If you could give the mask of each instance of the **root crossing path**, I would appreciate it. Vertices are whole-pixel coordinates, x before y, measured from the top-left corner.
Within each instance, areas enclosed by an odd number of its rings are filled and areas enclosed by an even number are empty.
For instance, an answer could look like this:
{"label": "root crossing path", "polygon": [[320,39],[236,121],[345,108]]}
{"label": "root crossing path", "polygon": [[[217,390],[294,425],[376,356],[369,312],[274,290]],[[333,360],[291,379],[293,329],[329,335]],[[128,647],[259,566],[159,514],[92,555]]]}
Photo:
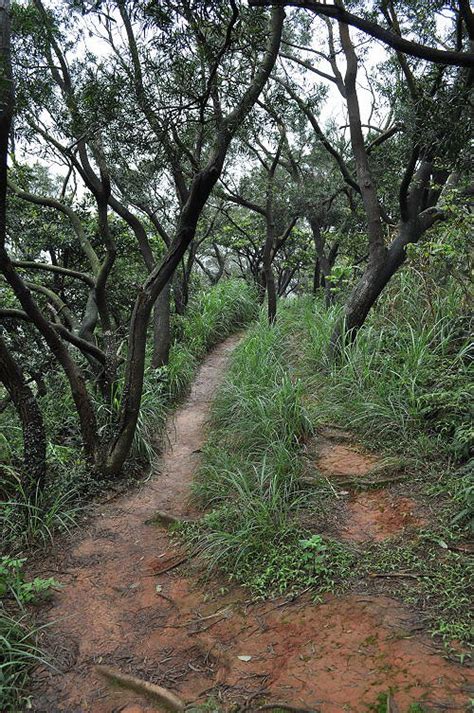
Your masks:
{"label": "root crossing path", "polygon": [[396,601],[386,597],[351,594],[340,598],[330,597],[316,606],[306,594],[294,601],[251,602],[239,588],[230,591],[219,582],[203,584],[180,560],[184,558],[163,527],[147,523],[156,511],[188,516],[190,485],[205,438],[205,426],[213,396],[223,376],[230,353],[240,338],[235,335],[212,351],[201,366],[189,398],[175,414],[168,426],[169,446],[157,474],[136,491],[97,506],[88,523],[41,564],[42,572],[50,573],[63,583],[43,616],[45,644],[56,662],[56,670],[38,670],[34,683],[32,710],[43,713],[143,713],[160,709],[132,690],[114,689],[97,673],[98,664],[170,689],[188,704],[214,699],[227,711],[247,702],[246,711],[258,710],[251,701],[279,702],[324,713],[361,712],[373,709],[379,695],[391,691],[392,710],[405,713],[413,701],[424,701],[428,710],[465,711],[467,679],[464,669],[444,659],[421,630],[415,616]]}

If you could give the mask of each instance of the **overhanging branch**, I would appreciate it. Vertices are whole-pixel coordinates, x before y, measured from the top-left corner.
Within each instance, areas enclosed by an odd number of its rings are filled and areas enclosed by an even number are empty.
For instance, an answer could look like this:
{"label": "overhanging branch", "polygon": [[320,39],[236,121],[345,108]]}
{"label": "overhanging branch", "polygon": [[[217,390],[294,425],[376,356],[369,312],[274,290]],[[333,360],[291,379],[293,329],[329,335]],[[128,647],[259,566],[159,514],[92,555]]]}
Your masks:
{"label": "overhanging branch", "polygon": [[437,49],[408,40],[382,27],[374,22],[350,13],[341,6],[316,2],[312,0],[249,0],[249,7],[268,7],[273,6],[282,7],[289,6],[306,9],[318,14],[344,23],[353,26],[398,51],[431,62],[457,66],[474,67],[474,53],[461,52]]}

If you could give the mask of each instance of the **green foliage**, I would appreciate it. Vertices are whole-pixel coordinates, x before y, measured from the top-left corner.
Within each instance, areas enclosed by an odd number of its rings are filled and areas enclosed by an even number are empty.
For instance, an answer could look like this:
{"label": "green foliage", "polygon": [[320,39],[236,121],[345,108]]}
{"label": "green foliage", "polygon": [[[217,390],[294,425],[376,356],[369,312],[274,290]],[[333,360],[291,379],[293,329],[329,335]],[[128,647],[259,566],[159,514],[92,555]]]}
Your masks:
{"label": "green foliage", "polygon": [[40,662],[46,663],[42,653],[37,647],[35,641],[35,632],[26,623],[26,615],[14,615],[7,607],[8,599],[15,599],[16,609],[42,598],[50,589],[58,584],[54,579],[35,578],[31,581],[25,581],[23,569],[26,558],[12,558],[5,556],[0,558],[0,709],[6,712],[24,710],[28,702],[23,693],[31,667]]}
{"label": "green foliage", "polygon": [[[47,448],[49,471],[46,488],[30,493],[24,487],[20,468],[23,447],[22,432],[11,406],[0,414],[0,434],[9,434],[0,438],[0,535],[5,548],[16,551],[28,544],[45,544],[51,541],[55,531],[68,530],[76,523],[83,499],[102,492],[106,484],[100,480],[100,475],[92,473],[81,453],[81,443],[75,407],[62,373],[52,372],[45,375],[47,387],[45,395],[39,398],[48,436]],[[255,316],[255,298],[252,289],[242,281],[226,280],[204,293],[198,294],[192,301],[186,315],[175,319],[176,336],[170,352],[169,365],[160,369],[146,368],[141,405],[132,453],[132,461],[149,464],[153,461],[161,446],[161,440],[169,411],[178,398],[183,396],[190,385],[199,361],[214,344],[245,324]],[[106,405],[97,392],[93,393],[102,434],[114,424],[124,383],[118,382],[115,387],[111,405]]]}
{"label": "green foliage", "polygon": [[456,286],[452,284],[435,296],[431,310],[426,310],[424,291],[411,273],[407,272],[396,277],[367,326],[361,331],[355,343],[343,346],[339,360],[332,360],[328,352],[328,338],[338,318],[338,308],[326,312],[318,302],[303,301],[292,305],[286,318],[301,324],[294,342],[298,341],[301,353],[300,370],[305,373],[312,372],[311,389],[317,396],[316,417],[319,422],[337,422],[358,432],[362,438],[374,447],[398,451],[403,447],[404,452],[420,458],[433,457],[441,453],[459,459],[465,458],[473,444],[472,417],[473,390],[469,354],[471,348],[466,327],[457,314]]}
{"label": "green foliage", "polygon": [[27,558],[12,558],[8,556],[0,557],[0,599],[9,595],[14,597],[17,603],[21,605],[35,601],[39,597],[58,584],[53,578],[43,579],[37,577],[31,581],[25,581],[23,571],[22,571]]}
{"label": "green foliage", "polygon": [[[451,640],[466,641],[469,635],[468,592],[469,577],[463,556],[447,547],[472,520],[472,463],[452,471],[449,464],[464,458],[466,451],[459,435],[470,423],[468,341],[456,298],[458,287],[451,281],[432,303],[434,310],[421,309],[427,294],[408,272],[396,280],[354,345],[346,345],[336,362],[328,352],[329,337],[341,314],[338,306],[326,311],[318,301],[307,298],[282,302],[276,326],[269,327],[262,318],[236,350],[227,377],[214,402],[209,439],[194,492],[203,504],[212,508],[198,524],[184,526],[186,537],[201,550],[211,569],[218,568],[232,580],[244,583],[260,596],[309,588],[316,593],[339,589],[361,574],[410,572],[414,580],[394,580],[393,591],[409,603],[424,610],[433,632],[448,644]],[[305,492],[300,483],[304,439],[316,424],[337,423],[356,431],[362,441],[384,452],[404,453],[412,465],[420,464],[421,483],[433,465],[438,482],[424,486],[426,496],[438,494],[451,497],[436,531],[422,533],[420,539],[406,546],[387,544],[369,546],[361,553],[350,552],[345,546],[300,526],[311,507],[330,507],[329,499],[321,500],[319,491]]]}
{"label": "green foliage", "polygon": [[444,493],[448,493],[453,500],[456,509],[456,513],[451,519],[451,526],[462,531],[466,531],[470,534],[474,533],[474,459],[471,459],[453,472],[449,474],[449,477],[430,487],[430,493],[437,495]]}
{"label": "green foliage", "polygon": [[0,466],[0,534],[3,546],[7,550],[18,550],[26,545],[39,544],[43,546],[52,541],[53,534],[58,531],[67,531],[76,524],[81,507],[77,500],[79,467],[71,468],[69,464],[69,469],[56,467],[56,479],[51,481],[44,490],[37,489],[32,492],[24,488],[22,474],[11,466]]}
{"label": "green foliage", "polygon": [[44,656],[37,646],[35,640],[35,632],[25,623],[26,615],[19,617],[10,616],[0,605],[0,707],[2,711],[14,713],[28,708],[29,700],[23,693],[28,680],[31,668],[38,663],[46,663]]}
{"label": "green foliage", "polygon": [[195,359],[199,359],[214,345],[240,327],[244,326],[256,317],[256,297],[254,291],[247,285],[240,280],[221,281],[215,286],[198,294],[190,305],[188,311],[184,317],[176,316],[174,329],[177,340],[185,346],[191,356]]}
{"label": "green foliage", "polygon": [[461,553],[449,549],[446,543],[435,532],[421,531],[418,540],[402,545],[390,543],[373,544],[359,564],[359,573],[377,573],[382,574],[402,572],[412,575],[417,585],[408,588],[405,583],[395,577],[393,581],[392,591],[407,603],[420,609],[429,623],[433,635],[439,636],[447,646],[454,641],[467,643],[472,640],[473,625],[471,608],[472,570]]}
{"label": "green foliage", "polygon": [[[0,538],[6,551],[18,551],[26,546],[48,544],[58,530],[67,530],[75,525],[85,497],[101,493],[108,484],[97,478],[82,459],[74,407],[61,375],[49,375],[47,394],[40,399],[48,431],[49,476],[45,489],[29,493],[23,487],[22,473],[16,466],[21,462],[22,438],[20,426],[11,424],[12,412],[8,409],[0,414],[0,429],[10,437],[0,439],[1,454],[0,477]],[[255,302],[252,290],[242,281],[224,281],[195,300],[184,318],[180,318],[168,366],[158,370],[147,368],[138,426],[134,444],[134,456],[150,462],[155,456],[169,410],[175,401],[184,394],[191,382],[199,361],[207,350],[234,330],[246,324],[255,314]],[[27,625],[25,617],[17,618],[8,613],[0,600],[0,710],[5,711],[23,710],[29,701],[22,694],[32,665],[45,659],[35,644],[35,632]],[[55,580],[37,578],[26,582],[22,572],[24,558],[4,556],[0,560],[0,597],[14,599],[19,606],[32,602],[56,585]],[[103,429],[111,424],[120,396],[119,384],[110,409],[97,399],[97,406]]]}
{"label": "green foliage", "polygon": [[246,584],[258,595],[298,590],[311,585],[318,592],[331,591],[349,565],[351,557],[342,545],[302,530],[293,519],[308,498],[298,481],[301,471],[300,443],[311,431],[311,423],[303,401],[303,384],[288,372],[283,349],[283,333],[278,325],[270,328],[263,317],[234,353],[228,375],[216,398],[211,419],[211,431],[195,487],[195,494],[203,504],[212,505],[213,509],[197,525],[185,526],[185,534],[192,543],[199,544],[202,556],[211,569],[218,567],[232,579]]}

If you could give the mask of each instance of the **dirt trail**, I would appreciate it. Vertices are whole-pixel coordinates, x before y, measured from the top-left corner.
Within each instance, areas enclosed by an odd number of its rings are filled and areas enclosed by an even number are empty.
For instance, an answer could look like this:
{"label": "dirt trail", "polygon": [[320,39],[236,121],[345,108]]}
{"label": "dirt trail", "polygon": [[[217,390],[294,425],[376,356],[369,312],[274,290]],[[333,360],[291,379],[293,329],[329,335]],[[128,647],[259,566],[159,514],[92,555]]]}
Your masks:
{"label": "dirt trail", "polygon": [[[406,713],[411,702],[424,700],[429,710],[464,711],[468,699],[466,670],[445,660],[419,628],[416,617],[399,603],[386,597],[356,595],[329,598],[317,606],[304,596],[293,602],[282,600],[254,604],[241,589],[224,590],[217,581],[205,586],[182,567],[160,574],[155,573],[181,556],[165,530],[145,523],[157,509],[185,515],[191,511],[188,500],[190,483],[205,436],[205,424],[211,400],[238,337],[233,337],[214,350],[204,361],[188,400],[177,412],[168,430],[171,445],[162,461],[161,472],[136,491],[97,508],[86,527],[40,566],[52,570],[63,584],[44,616],[46,622],[56,622],[44,633],[50,650],[55,654],[59,671],[37,671],[32,710],[45,713],[64,711],[71,713],[142,713],[156,709],[134,693],[113,691],[95,672],[95,664],[106,664],[174,690],[187,702],[206,700],[211,695],[226,706],[256,698],[315,708],[323,713],[366,712],[389,688],[399,713]],[[325,462],[328,474],[364,473],[373,463],[352,462],[346,450],[342,467],[340,444],[328,442]]]}

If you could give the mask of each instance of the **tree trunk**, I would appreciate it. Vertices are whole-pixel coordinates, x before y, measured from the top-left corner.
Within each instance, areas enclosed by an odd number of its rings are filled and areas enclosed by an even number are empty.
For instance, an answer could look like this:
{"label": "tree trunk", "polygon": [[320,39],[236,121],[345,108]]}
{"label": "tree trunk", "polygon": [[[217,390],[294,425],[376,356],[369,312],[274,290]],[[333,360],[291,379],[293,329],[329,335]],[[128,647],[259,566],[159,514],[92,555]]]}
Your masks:
{"label": "tree trunk", "polygon": [[277,307],[277,294],[274,275],[271,263],[264,266],[265,275],[267,300],[268,319],[270,324],[274,323],[276,319]]}
{"label": "tree trunk", "polygon": [[274,226],[273,213],[269,208],[267,211],[267,231],[263,254],[263,269],[267,299],[267,311],[269,324],[273,324],[276,320],[277,306],[277,294],[274,274],[272,266],[273,253],[275,241],[274,238]]}
{"label": "tree trunk", "polygon": [[186,307],[183,292],[183,282],[178,270],[177,269],[173,276],[173,294],[175,309],[176,314],[180,315],[184,315]]}
{"label": "tree trunk", "polygon": [[171,339],[170,320],[170,298],[171,284],[169,281],[161,293],[156,300],[154,310],[153,339],[153,354],[151,364],[154,369],[164,366],[168,364]]}
{"label": "tree trunk", "polygon": [[[322,235],[321,230],[320,222],[315,215],[309,214],[308,219],[312,232],[316,255],[315,268],[313,282],[313,292],[315,293],[320,287],[324,288],[326,308],[330,306],[334,300],[334,296],[331,290],[331,283],[329,279],[333,263],[331,265],[330,258],[326,255],[325,246],[325,241]],[[333,261],[335,260],[335,255]]]}
{"label": "tree trunk", "polygon": [[321,286],[321,270],[320,261],[317,255],[314,263],[313,282],[313,295],[316,295]]}
{"label": "tree trunk", "polygon": [[42,414],[32,390],[27,384],[20,368],[13,358],[4,340],[0,337],[0,380],[7,390],[14,405],[22,425],[24,454],[24,468],[27,479],[26,483],[28,492],[34,492],[37,487],[43,488],[46,474],[46,438]]}
{"label": "tree trunk", "polygon": [[363,274],[355,286],[345,306],[344,317],[336,326],[331,337],[331,354],[338,351],[343,334],[349,341],[354,341],[358,331],[364,323],[370,310],[389,281],[406,259],[406,245],[411,242],[416,242],[419,236],[415,225],[409,223],[401,225],[397,236],[392,243],[386,253],[385,259],[380,259],[377,263],[373,261],[368,264]]}

